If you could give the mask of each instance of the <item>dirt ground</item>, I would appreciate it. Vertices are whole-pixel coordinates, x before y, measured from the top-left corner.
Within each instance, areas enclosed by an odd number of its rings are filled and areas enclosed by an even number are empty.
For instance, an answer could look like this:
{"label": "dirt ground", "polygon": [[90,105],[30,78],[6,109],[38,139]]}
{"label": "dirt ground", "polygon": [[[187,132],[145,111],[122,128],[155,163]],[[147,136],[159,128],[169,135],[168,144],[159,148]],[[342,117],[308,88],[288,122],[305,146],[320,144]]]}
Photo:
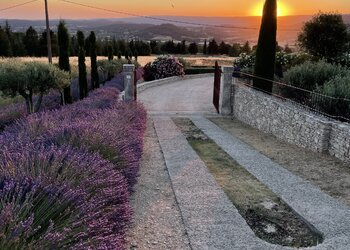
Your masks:
{"label": "dirt ground", "polygon": [[281,141],[275,137],[257,130],[237,120],[233,120],[230,118],[212,118],[210,120],[217,124],[217,125],[253,147],[260,152],[298,176],[309,181],[331,196],[350,206],[350,164],[341,161],[331,156],[324,154],[317,153]]}

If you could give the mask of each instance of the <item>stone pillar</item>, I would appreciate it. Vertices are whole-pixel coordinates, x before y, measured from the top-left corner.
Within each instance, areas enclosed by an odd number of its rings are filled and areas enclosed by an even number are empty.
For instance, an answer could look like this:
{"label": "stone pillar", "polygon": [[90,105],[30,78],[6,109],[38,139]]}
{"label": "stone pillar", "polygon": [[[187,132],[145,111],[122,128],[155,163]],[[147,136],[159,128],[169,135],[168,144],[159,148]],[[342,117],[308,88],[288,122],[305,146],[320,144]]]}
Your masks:
{"label": "stone pillar", "polygon": [[134,99],[134,74],[135,66],[132,64],[124,64],[123,66],[124,84],[124,91],[125,95],[124,100],[127,101],[133,101]]}
{"label": "stone pillar", "polygon": [[220,114],[225,115],[230,115],[232,111],[231,105],[231,101],[232,81],[233,79],[232,74],[234,70],[234,67],[228,66],[230,67],[224,66],[222,66],[222,71],[220,87],[220,103],[219,108]]}

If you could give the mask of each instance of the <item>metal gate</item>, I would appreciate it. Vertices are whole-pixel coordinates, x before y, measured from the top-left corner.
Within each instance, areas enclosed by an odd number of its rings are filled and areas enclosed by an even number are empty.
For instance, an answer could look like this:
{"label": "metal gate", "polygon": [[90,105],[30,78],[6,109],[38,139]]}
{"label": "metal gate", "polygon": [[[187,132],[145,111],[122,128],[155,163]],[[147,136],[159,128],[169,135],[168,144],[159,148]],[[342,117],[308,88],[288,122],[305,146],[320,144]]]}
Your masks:
{"label": "metal gate", "polygon": [[220,90],[221,72],[221,70],[219,66],[217,60],[215,63],[214,80],[214,84],[213,99],[213,103],[218,113],[219,113],[219,108]]}

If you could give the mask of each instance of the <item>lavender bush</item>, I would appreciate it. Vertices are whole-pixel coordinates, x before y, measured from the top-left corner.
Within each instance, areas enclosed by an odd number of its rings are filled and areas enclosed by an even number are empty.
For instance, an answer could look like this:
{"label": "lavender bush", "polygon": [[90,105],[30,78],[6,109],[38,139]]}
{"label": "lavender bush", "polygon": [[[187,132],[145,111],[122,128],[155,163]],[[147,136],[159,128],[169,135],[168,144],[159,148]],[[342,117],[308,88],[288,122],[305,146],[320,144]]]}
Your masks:
{"label": "lavender bush", "polygon": [[0,248],[29,249],[123,249],[125,231],[130,223],[131,211],[128,200],[130,191],[135,183],[142,152],[146,115],[144,108],[136,103],[121,103],[117,101],[119,91],[113,88],[100,88],[90,94],[88,98],[74,104],[65,106],[58,110],[48,111],[31,115],[8,126],[0,136],[0,141],[3,148],[0,157]]}

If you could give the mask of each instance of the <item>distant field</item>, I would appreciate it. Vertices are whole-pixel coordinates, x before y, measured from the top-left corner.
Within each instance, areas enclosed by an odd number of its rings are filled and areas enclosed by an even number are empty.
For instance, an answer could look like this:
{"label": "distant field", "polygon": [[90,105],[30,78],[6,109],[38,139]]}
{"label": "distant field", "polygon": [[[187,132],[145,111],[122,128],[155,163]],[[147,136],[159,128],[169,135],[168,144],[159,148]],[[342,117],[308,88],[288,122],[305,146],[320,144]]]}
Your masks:
{"label": "distant field", "polygon": [[[191,66],[214,66],[216,60],[219,64],[221,66],[232,66],[234,58],[235,57],[221,56],[207,56],[207,57],[200,55],[196,56],[184,55],[180,55],[176,57],[181,57],[183,58],[190,63]],[[138,62],[143,66],[147,63],[154,60],[157,56],[141,56],[139,57],[138,58]]]}
{"label": "distant field", "polygon": [[[190,66],[214,66],[216,60],[217,62],[218,60],[220,66],[231,66],[233,63],[234,57],[220,56],[211,56],[205,57],[201,55],[198,56],[180,55],[177,57],[182,57],[186,60],[192,65]],[[139,62],[141,66],[143,66],[149,62],[154,60],[157,56],[139,56],[138,58],[138,62]],[[47,58],[45,57],[20,57],[19,60],[28,61],[36,61],[47,62]],[[71,57],[70,59],[70,63],[73,68],[77,66],[78,64],[78,57]],[[90,58],[86,56],[86,62],[88,69],[90,65]],[[54,57],[53,59],[53,63],[58,63],[58,57]],[[107,57],[100,56],[99,55],[98,60],[107,59]],[[0,61],[5,59],[0,59]]]}
{"label": "distant field", "polygon": [[[49,60],[45,57],[19,57],[18,60],[27,61],[35,61],[46,62]],[[71,65],[78,65],[78,57],[70,57],[70,61]],[[53,64],[58,63],[58,57],[53,57]],[[90,63],[90,58],[88,57],[86,57],[86,63],[89,67]],[[98,57],[98,60],[107,59],[106,57]],[[7,58],[0,58],[0,62],[1,61]]]}

